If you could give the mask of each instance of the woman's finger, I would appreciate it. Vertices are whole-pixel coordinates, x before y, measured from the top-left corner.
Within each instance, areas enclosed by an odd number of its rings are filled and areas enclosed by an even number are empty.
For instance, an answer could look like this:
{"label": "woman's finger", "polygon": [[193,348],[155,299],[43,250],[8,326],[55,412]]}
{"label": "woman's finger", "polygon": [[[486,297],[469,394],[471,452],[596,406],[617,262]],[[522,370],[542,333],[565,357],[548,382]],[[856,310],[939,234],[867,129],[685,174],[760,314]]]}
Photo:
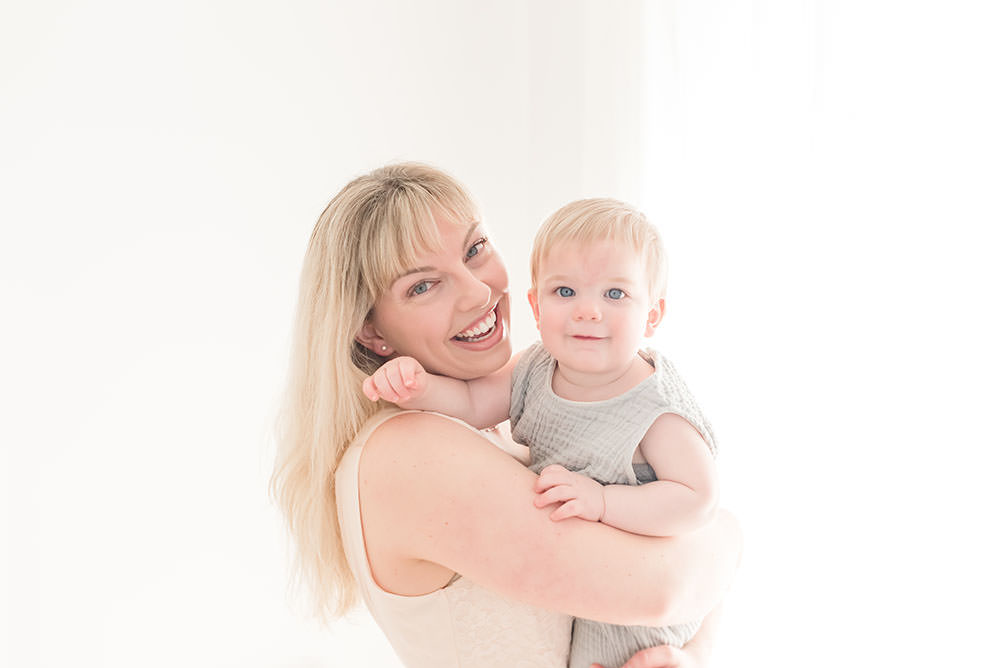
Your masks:
{"label": "woman's finger", "polygon": [[621,668],[681,668],[678,653],[676,648],[668,645],[662,645],[639,651],[624,664]]}

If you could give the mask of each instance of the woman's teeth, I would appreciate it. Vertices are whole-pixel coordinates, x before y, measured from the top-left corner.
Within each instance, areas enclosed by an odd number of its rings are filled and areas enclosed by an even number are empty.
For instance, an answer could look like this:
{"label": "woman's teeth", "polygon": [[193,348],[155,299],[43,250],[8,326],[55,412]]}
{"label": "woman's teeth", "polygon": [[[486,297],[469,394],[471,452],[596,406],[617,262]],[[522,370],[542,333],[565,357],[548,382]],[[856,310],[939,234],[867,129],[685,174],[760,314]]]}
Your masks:
{"label": "woman's teeth", "polygon": [[496,311],[492,311],[481,321],[477,325],[458,334],[454,338],[464,341],[476,341],[484,339],[493,332],[496,321]]}

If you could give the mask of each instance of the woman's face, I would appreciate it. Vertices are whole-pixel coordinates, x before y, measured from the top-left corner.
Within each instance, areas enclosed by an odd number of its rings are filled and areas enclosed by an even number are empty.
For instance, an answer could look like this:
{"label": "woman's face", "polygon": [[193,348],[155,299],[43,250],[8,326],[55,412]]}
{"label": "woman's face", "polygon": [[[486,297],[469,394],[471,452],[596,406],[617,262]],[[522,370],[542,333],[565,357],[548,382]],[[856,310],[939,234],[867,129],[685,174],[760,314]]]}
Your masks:
{"label": "woman's face", "polygon": [[[394,281],[389,289],[376,303],[372,319],[366,326],[372,349],[383,356],[406,355],[417,359],[428,372],[464,379],[477,378],[499,369],[511,357],[511,345],[508,334],[509,318],[508,277],[502,260],[489,241],[480,222],[464,227],[439,218],[436,222],[442,243],[439,249],[419,255],[415,266]],[[380,350],[384,344],[389,350]]]}

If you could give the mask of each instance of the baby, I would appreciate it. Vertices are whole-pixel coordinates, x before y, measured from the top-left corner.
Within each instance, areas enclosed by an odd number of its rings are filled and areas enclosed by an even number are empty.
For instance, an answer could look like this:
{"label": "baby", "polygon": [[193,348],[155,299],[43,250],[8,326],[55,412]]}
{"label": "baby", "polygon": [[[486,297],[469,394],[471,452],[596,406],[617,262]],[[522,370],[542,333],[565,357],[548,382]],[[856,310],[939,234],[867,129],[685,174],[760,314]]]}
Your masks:
{"label": "baby", "polygon": [[[384,399],[407,409],[431,410],[457,417],[478,428],[487,428],[509,418],[514,439],[530,448],[532,470],[538,473],[536,507],[555,506],[550,516],[554,522],[575,516],[646,536],[672,536],[695,529],[711,519],[717,504],[714,438],[710,426],[670,362],[651,349],[639,349],[643,338],[651,336],[664,315],[665,261],[658,233],[641,212],[615,199],[590,199],[570,203],[553,214],[538,231],[531,257],[531,287],[528,297],[542,340],[513,357],[505,367],[490,376],[464,381],[426,373],[416,360],[406,357],[392,358],[362,384],[365,393],[372,400]],[[682,646],[697,632],[700,620],[666,628],[626,627],[576,619],[569,668],[588,668],[592,662],[616,668],[641,648],[665,644]]]}

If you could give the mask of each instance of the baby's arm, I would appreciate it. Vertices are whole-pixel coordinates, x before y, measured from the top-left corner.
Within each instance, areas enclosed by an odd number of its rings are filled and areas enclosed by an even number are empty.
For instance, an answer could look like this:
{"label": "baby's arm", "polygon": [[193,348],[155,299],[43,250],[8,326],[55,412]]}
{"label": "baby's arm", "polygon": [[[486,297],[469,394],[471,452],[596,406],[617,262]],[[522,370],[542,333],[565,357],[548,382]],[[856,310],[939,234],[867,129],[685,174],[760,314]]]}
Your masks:
{"label": "baby's arm", "polygon": [[491,427],[508,418],[510,403],[511,373],[518,356],[515,356],[509,363],[496,372],[487,376],[467,381],[429,373],[415,359],[408,357],[398,357],[389,360],[363,382],[363,391],[370,400],[376,401],[380,398],[406,409],[430,410],[458,418],[477,428]]}
{"label": "baby's arm", "polygon": [[653,536],[674,536],[701,526],[711,519],[717,506],[718,491],[714,461],[707,445],[697,430],[683,418],[675,414],[662,414],[650,427],[639,446],[641,453],[656,472],[658,480],[640,486],[618,485],[603,486],[584,475],[571,472],[560,466],[545,467],[537,481],[535,506],[540,507],[556,503],[561,505],[549,516],[554,520],[576,517],[601,522],[632,533]]}
{"label": "baby's arm", "polygon": [[718,499],[718,489],[715,463],[708,446],[700,434],[692,425],[679,415],[668,413],[659,416],[647,432],[639,446],[641,453],[656,472],[657,480],[640,486],[609,485],[604,488],[606,508],[603,522],[634,533],[656,536],[673,536],[702,526],[714,515]]}

